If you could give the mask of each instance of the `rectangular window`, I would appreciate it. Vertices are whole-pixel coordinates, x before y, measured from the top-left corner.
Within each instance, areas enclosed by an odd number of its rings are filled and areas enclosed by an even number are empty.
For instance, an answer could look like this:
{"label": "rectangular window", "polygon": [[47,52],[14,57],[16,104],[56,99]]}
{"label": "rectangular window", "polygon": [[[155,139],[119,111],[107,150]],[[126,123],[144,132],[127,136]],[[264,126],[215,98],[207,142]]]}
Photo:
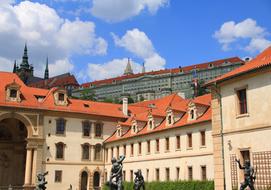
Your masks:
{"label": "rectangular window", "polygon": [[140,141],[138,144],[138,154],[141,155],[142,151],[142,145]]}
{"label": "rectangular window", "polygon": [[149,154],[151,150],[150,141],[149,139],[147,142],[147,153]]}
{"label": "rectangular window", "polygon": [[62,181],[62,170],[56,170],[55,173],[55,182],[57,183],[61,183]]}
{"label": "rectangular window", "polygon": [[180,168],[178,166],[176,169],[176,180],[179,180],[180,178]]}
{"label": "rectangular window", "polygon": [[168,151],[170,150],[170,142],[168,137],[166,138],[165,139],[165,150]]}
{"label": "rectangular window", "polygon": [[135,155],[134,154],[134,144],[131,144],[131,156]]}
{"label": "rectangular window", "polygon": [[95,137],[99,137],[98,138],[102,137],[102,124],[100,123],[96,123],[95,126]]}
{"label": "rectangular window", "polygon": [[56,122],[56,134],[60,135],[64,135],[65,134],[65,130],[66,120],[65,120],[61,118],[59,119],[57,119]]}
{"label": "rectangular window", "polygon": [[170,169],[168,168],[166,168],[166,181],[169,181],[170,179]]}
{"label": "rectangular window", "polygon": [[11,89],[10,92],[10,98],[16,98],[17,96],[17,90],[13,89]]}
{"label": "rectangular window", "polygon": [[62,93],[58,93],[58,100],[60,101],[64,101],[64,94]]}
{"label": "rectangular window", "polygon": [[181,147],[180,136],[176,136],[176,149],[180,149]]}
{"label": "rectangular window", "polygon": [[123,148],[123,153],[126,157],[126,145],[124,145]]}
{"label": "rectangular window", "polygon": [[130,182],[133,182],[133,170],[130,170]]}
{"label": "rectangular window", "polygon": [[192,135],[193,134],[189,133],[187,135],[187,139],[188,143],[187,141],[188,145],[188,148],[192,148]]}
{"label": "rectangular window", "polygon": [[90,126],[90,122],[89,121],[85,121],[82,123],[83,127],[83,136],[85,137],[89,137],[90,135],[90,131],[91,127]]}
{"label": "rectangular window", "polygon": [[192,166],[189,166],[188,169],[188,180],[193,180],[193,170]]}
{"label": "rectangular window", "polygon": [[206,135],[205,131],[202,131],[200,132],[201,136],[201,146],[206,146]]}
{"label": "rectangular window", "polygon": [[202,180],[207,180],[206,167],[207,166],[201,166],[201,172]]}
{"label": "rectangular window", "polygon": [[156,139],[156,152],[159,152],[160,148],[159,143],[159,139]]}
{"label": "rectangular window", "polygon": [[156,181],[159,181],[160,179],[160,173],[159,168],[156,168],[155,172],[156,170]]}
{"label": "rectangular window", "polygon": [[239,107],[239,114],[246,114],[247,112],[247,102],[246,89],[240,89],[242,90],[238,90],[237,92]]}

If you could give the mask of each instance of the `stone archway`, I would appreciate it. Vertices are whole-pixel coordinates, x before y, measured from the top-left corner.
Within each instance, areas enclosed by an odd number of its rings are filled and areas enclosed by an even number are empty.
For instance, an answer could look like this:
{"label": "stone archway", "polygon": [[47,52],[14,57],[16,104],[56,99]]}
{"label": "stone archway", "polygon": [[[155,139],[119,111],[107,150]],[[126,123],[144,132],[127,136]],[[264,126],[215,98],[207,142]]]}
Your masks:
{"label": "stone archway", "polygon": [[0,121],[0,186],[7,186],[11,184],[13,186],[23,186],[25,181],[25,166],[26,160],[27,130],[24,124],[20,120],[14,119],[4,119]]}
{"label": "stone archway", "polygon": [[[0,150],[0,153],[4,153],[0,157],[3,166],[7,167],[8,164],[11,173],[5,173],[5,179],[10,178],[4,183],[0,181],[0,186],[8,184],[15,186],[24,187],[25,190],[33,190],[35,186],[36,177],[37,169],[41,172],[41,160],[38,161],[38,157],[41,158],[42,154],[42,148],[44,141],[38,132],[40,132],[37,129],[38,121],[33,118],[21,114],[13,112],[5,113],[0,116],[0,127],[2,130],[2,139],[0,143],[3,149],[7,150],[8,147],[13,147],[8,150],[14,150],[13,153],[10,152],[6,154],[4,151]],[[34,121],[35,125],[31,125]]]}

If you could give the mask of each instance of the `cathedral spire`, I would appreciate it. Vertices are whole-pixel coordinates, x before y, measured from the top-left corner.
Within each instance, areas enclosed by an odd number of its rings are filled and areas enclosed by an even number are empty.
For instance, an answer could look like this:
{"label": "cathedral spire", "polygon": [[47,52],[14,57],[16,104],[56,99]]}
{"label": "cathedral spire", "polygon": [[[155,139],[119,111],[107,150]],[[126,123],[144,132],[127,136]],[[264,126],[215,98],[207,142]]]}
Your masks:
{"label": "cathedral spire", "polygon": [[16,73],[17,71],[17,66],[16,59],[14,62],[13,73]]}
{"label": "cathedral spire", "polygon": [[27,44],[25,44],[24,51],[24,53],[22,59],[21,67],[24,68],[28,69],[29,67],[28,59]]}
{"label": "cathedral spire", "polygon": [[143,62],[142,67],[142,73],[145,73],[145,62]]}
{"label": "cathedral spire", "polygon": [[124,70],[124,75],[128,75],[133,74],[133,72],[130,61],[130,58],[128,58],[128,60],[125,71]]}
{"label": "cathedral spire", "polygon": [[44,79],[49,79],[49,75],[48,62],[48,57],[47,55],[46,62],[46,66],[44,75]]}

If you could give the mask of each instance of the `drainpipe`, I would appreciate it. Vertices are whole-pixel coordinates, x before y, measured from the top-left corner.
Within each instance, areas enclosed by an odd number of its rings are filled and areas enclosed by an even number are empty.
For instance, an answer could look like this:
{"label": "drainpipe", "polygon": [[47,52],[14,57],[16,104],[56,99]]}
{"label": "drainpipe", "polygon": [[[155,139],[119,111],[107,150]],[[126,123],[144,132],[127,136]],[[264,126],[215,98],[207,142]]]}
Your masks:
{"label": "drainpipe", "polygon": [[226,178],[225,171],[225,160],[224,145],[224,132],[223,134],[224,129],[223,122],[222,101],[222,97],[220,93],[217,89],[218,89],[217,84],[215,81],[215,86],[216,92],[219,98],[220,106],[220,117],[221,123],[220,121],[221,127],[220,132],[222,144],[222,154],[223,170],[223,176],[224,190],[226,190],[226,181],[225,176]]}

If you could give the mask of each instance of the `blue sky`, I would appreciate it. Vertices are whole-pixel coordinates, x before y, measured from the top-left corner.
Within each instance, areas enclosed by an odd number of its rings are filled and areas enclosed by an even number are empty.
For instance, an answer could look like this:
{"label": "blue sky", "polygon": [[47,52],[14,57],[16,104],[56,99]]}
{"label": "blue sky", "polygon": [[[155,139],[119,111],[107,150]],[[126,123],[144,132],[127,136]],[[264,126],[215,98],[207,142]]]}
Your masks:
{"label": "blue sky", "polygon": [[[121,75],[127,61],[127,57],[131,58],[135,72],[140,72],[142,63],[145,62],[147,70],[154,70],[182,66],[235,56],[244,57],[248,56],[253,57],[266,47],[271,44],[271,0],[204,0],[200,1],[190,0],[80,0],[48,0],[18,1],[4,0],[4,4],[0,6],[0,14],[4,15],[4,21],[0,22],[0,27],[7,30],[0,30],[0,44],[8,44],[0,48],[0,70],[10,70],[14,59],[20,60],[24,44],[26,40],[29,47],[30,61],[34,65],[36,74],[41,76],[43,73],[45,58],[48,54],[50,62],[50,70],[52,76],[64,72],[71,72],[75,74],[80,82],[84,82]],[[18,30],[15,35],[9,33]],[[17,19],[12,18],[14,13]]]}

